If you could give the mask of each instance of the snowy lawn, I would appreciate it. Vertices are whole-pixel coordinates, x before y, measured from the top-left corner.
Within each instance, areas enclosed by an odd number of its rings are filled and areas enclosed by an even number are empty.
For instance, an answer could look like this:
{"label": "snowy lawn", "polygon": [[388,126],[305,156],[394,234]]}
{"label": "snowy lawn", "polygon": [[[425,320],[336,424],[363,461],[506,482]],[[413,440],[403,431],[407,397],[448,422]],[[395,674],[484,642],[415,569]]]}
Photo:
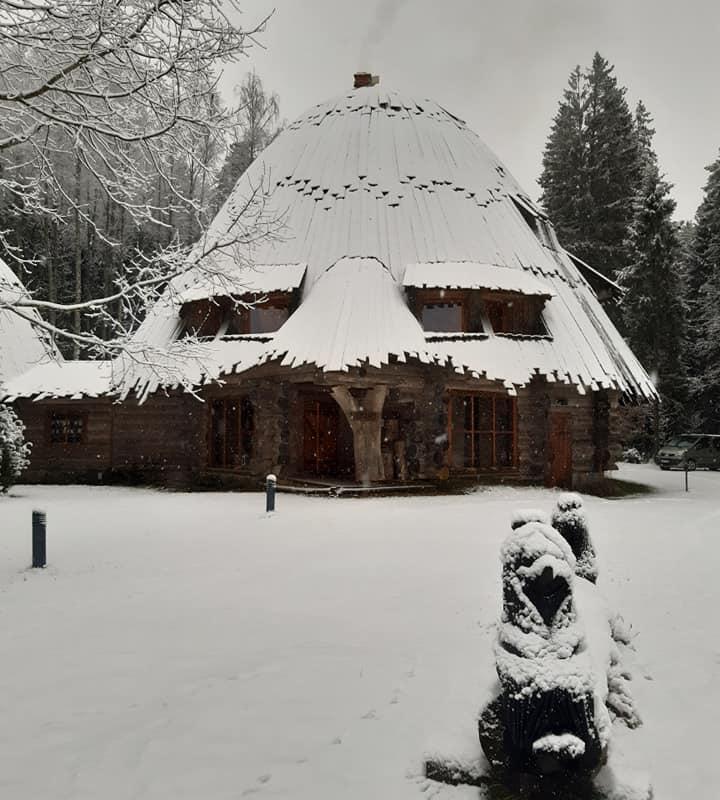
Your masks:
{"label": "snowy lawn", "polygon": [[[221,800],[247,797],[316,800],[440,797],[448,792],[421,777],[424,753],[466,754],[477,748],[475,717],[494,675],[490,644],[500,605],[498,549],[514,507],[552,507],[554,491],[499,488],[459,497],[332,499],[279,495],[277,514],[267,517],[259,494],[179,494],[144,490],[77,487],[18,487],[11,498],[0,499],[0,797],[12,800]],[[638,664],[632,686],[645,726],[616,740],[628,767],[649,770],[658,798],[716,798],[720,793],[715,746],[716,713],[720,705],[719,581],[720,473],[691,473],[691,493],[683,492],[683,476],[645,465],[624,466],[621,476],[659,486],[659,494],[619,500],[585,499],[601,571],[599,585],[637,633]],[[30,571],[30,511],[37,507],[48,511],[48,569]]]}

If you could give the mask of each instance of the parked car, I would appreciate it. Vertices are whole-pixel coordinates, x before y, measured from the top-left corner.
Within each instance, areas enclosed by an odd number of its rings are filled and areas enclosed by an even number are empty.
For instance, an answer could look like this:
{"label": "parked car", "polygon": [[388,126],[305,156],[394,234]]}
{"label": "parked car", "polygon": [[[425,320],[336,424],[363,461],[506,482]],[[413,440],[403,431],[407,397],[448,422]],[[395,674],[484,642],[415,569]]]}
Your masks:
{"label": "parked car", "polygon": [[698,468],[720,469],[720,435],[702,434],[683,434],[668,441],[658,452],[655,457],[655,461],[662,469],[681,468],[691,470]]}

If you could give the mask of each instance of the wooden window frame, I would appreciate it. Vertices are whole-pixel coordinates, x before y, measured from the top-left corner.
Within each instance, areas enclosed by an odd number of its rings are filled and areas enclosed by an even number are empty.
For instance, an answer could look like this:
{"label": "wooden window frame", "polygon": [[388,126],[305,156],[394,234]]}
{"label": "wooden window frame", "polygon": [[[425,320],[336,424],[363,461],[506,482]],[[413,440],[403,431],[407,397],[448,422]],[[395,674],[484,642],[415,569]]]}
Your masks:
{"label": "wooden window frame", "polygon": [[[230,335],[254,335],[251,329],[252,309],[274,308],[286,310],[288,317],[292,314],[293,292],[273,292],[260,294],[251,294],[229,297],[220,296],[191,301],[183,306],[180,313],[183,324],[179,337],[184,338],[194,333],[200,338],[208,339],[222,336],[232,322],[242,329],[240,333]],[[198,328],[190,329],[191,322],[199,322]],[[248,304],[253,307],[237,306],[238,302]],[[270,334],[275,331],[266,331],[256,335]],[[214,323],[206,329],[209,321]],[[263,298],[259,303],[257,297]]]}
{"label": "wooden window frame", "polygon": [[[230,397],[216,396],[208,398],[207,451],[207,467],[214,470],[235,471],[248,469],[254,454],[256,426],[256,406],[248,395],[244,394]],[[228,408],[233,404],[237,404],[239,415],[237,423],[238,440],[237,442],[241,463],[236,465],[228,464]],[[222,464],[214,463],[214,416],[216,403],[222,403],[224,427],[222,451]],[[245,447],[243,443],[243,434],[248,430],[243,424],[243,411],[248,405],[252,410],[252,425],[249,430],[249,447]]]}
{"label": "wooden window frame", "polygon": [[[46,418],[46,442],[52,447],[72,447],[87,444],[87,438],[88,412],[80,410],[65,408],[52,408],[48,410]],[[78,441],[59,440],[53,440],[52,424],[54,417],[64,417],[66,418],[75,417],[81,421],[80,437]]]}
{"label": "wooden window frame", "polygon": [[235,335],[269,335],[276,331],[256,332],[251,330],[252,309],[269,309],[269,308],[286,310],[288,319],[291,313],[291,297],[290,293],[282,292],[277,292],[266,295],[261,295],[266,298],[261,302],[257,302],[252,298],[255,296],[244,296],[236,299],[251,305],[251,307],[230,308],[225,316],[229,321],[229,315],[234,315],[233,321],[239,321],[242,328],[242,333]]}
{"label": "wooden window frame", "polygon": [[[409,297],[415,315],[426,333],[475,335],[479,334],[507,336],[547,336],[547,330],[542,317],[542,311],[545,300],[540,296],[526,295],[518,292],[496,291],[476,289],[453,290],[431,289],[418,289]],[[433,305],[459,305],[461,309],[461,329],[456,331],[437,331],[426,329],[422,323],[423,308]],[[490,303],[503,306],[503,322],[499,331],[492,323],[489,308]],[[482,330],[469,330],[470,322],[477,323],[477,311],[482,321]]]}
{"label": "wooden window frame", "polygon": [[467,326],[467,292],[458,290],[428,289],[416,290],[415,296],[416,316],[422,327],[422,316],[425,306],[459,305],[461,310],[461,329],[458,331],[432,331],[423,327],[423,330],[429,333],[437,332],[440,333],[462,333],[466,332]]}
{"label": "wooden window frame", "polygon": [[[540,296],[529,296],[518,293],[504,292],[490,292],[484,291],[481,296],[483,311],[491,332],[496,335],[507,336],[547,336],[547,330],[542,317],[544,301]],[[488,308],[489,304],[502,304],[506,310],[511,303],[515,307],[509,312],[511,325],[503,325],[509,329],[501,330],[496,330]],[[533,333],[527,332],[531,327],[530,322],[537,322],[536,328],[541,332]]]}
{"label": "wooden window frame", "polygon": [[[518,409],[517,398],[502,393],[487,391],[473,391],[453,390],[448,394],[447,435],[448,439],[447,462],[448,468],[455,471],[479,473],[486,469],[493,471],[516,470],[518,466]],[[475,465],[454,466],[452,462],[453,456],[453,401],[458,398],[474,398],[477,397],[488,397],[492,399],[492,430],[482,430],[474,428],[474,403],[472,407],[473,425],[469,432],[463,425],[461,432],[462,437],[470,433],[471,448],[472,454],[471,461],[475,461],[476,455],[474,451],[476,435],[492,435],[492,465],[486,468]],[[511,431],[498,430],[496,424],[497,415],[495,402],[499,399],[511,401],[512,409]],[[512,451],[510,467],[497,467],[497,436],[511,434]]]}

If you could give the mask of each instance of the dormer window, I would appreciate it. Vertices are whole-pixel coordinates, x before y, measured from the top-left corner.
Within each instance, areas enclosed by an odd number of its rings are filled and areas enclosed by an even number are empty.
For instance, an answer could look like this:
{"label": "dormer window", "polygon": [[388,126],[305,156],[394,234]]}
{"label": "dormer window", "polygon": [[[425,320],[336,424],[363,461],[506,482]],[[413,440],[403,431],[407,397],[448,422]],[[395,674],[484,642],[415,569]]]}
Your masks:
{"label": "dormer window", "polygon": [[552,288],[530,272],[522,269],[472,262],[424,262],[407,265],[403,281],[409,306],[427,334],[454,334],[539,336],[548,334],[541,317],[545,301],[554,295]]}
{"label": "dormer window", "polygon": [[542,321],[542,313],[543,300],[535,297],[527,297],[520,295],[493,296],[492,292],[484,296],[484,310],[494,334],[546,335],[547,331]]}
{"label": "dormer window", "polygon": [[239,307],[232,310],[228,317],[228,323],[223,335],[265,334],[277,331],[289,317],[289,298],[285,296],[276,296],[255,304],[249,307]]}
{"label": "dormer window", "polygon": [[180,338],[195,336],[202,338],[211,338],[255,334],[267,334],[277,331],[290,316],[290,293],[278,293],[272,296],[254,297],[245,296],[241,299],[219,297],[197,300],[184,304],[181,313],[183,324]]}
{"label": "dormer window", "polygon": [[543,297],[528,297],[518,293],[496,292],[476,290],[418,290],[414,295],[411,304],[420,323],[426,333],[446,333],[543,335],[547,333],[542,320]]}
{"label": "dormer window", "polygon": [[464,329],[463,322],[463,305],[459,302],[450,303],[437,301],[439,302],[425,302],[422,307],[421,314],[421,321],[423,329],[429,331],[446,332],[461,331]]}
{"label": "dormer window", "polygon": [[412,302],[416,315],[425,331],[440,333],[450,333],[461,332],[480,333],[484,331],[480,298],[476,292],[438,289],[436,290],[420,290],[416,292]]}
{"label": "dormer window", "polygon": [[547,221],[541,217],[518,197],[513,197],[512,199],[515,206],[540,243],[548,248],[555,249],[556,246],[553,240],[551,229]]}

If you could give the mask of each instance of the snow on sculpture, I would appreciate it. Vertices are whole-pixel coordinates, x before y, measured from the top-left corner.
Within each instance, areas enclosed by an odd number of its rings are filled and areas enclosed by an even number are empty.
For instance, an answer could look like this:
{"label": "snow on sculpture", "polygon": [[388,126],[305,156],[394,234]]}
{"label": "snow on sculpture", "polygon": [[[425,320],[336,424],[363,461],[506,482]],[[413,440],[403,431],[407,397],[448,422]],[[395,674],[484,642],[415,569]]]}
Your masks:
{"label": "snow on sculpture", "polygon": [[653,792],[642,775],[629,783],[617,777],[609,747],[615,724],[637,729],[641,722],[630,693],[632,638],[621,616],[610,611],[596,586],[598,572],[581,496],[573,493],[561,494],[551,516],[538,509],[516,510],[511,516],[511,532],[501,547],[502,579],[502,613],[494,646],[497,680],[495,696],[484,706],[478,720],[479,741],[490,768],[478,757],[466,763],[454,757],[426,761],[426,777],[446,783],[481,786],[497,797],[573,797],[600,800],[650,800]]}
{"label": "snow on sculpture", "polygon": [[531,520],[515,530],[502,546],[501,557],[503,568],[503,610],[495,651],[501,694],[481,716],[479,727],[481,743],[492,764],[542,774],[564,770],[593,770],[603,762],[608,739],[609,717],[601,705],[596,706],[594,696],[595,680],[583,630],[573,598],[576,561],[568,543],[553,527]]}
{"label": "snow on sculpture", "polygon": [[552,516],[552,525],[560,533],[570,546],[576,559],[576,574],[594,583],[597,581],[597,574],[596,555],[589,534],[588,526],[580,495],[576,493],[562,493],[559,498]]}

